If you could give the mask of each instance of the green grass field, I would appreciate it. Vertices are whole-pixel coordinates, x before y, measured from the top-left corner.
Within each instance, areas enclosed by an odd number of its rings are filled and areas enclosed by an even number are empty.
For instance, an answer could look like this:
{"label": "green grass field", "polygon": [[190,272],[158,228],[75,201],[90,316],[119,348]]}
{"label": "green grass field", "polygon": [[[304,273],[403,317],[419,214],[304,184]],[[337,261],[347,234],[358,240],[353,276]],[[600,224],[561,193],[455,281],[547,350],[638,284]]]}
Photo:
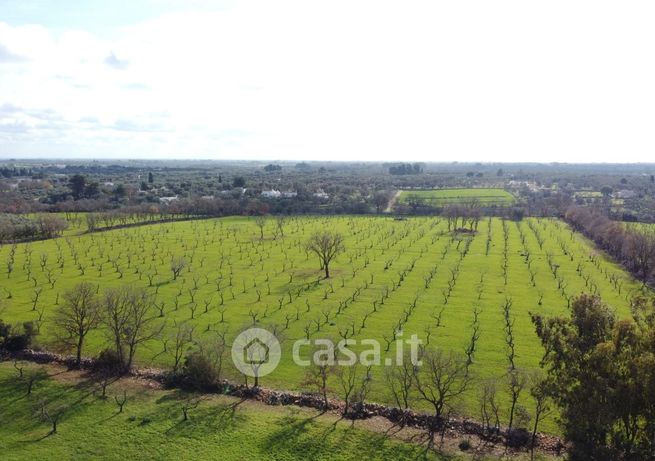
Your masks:
{"label": "green grass field", "polygon": [[[286,220],[283,237],[274,238],[275,219],[268,219],[262,241],[253,218],[229,218],[151,225],[0,248],[0,292],[8,301],[2,319],[12,322],[41,320],[38,342],[50,350],[57,347],[52,315],[62,294],[80,281],[89,281],[103,288],[127,284],[148,288],[163,307],[164,340],[152,340],[137,352],[138,365],[168,367],[173,359],[164,342],[172,335],[175,321],[196,325],[195,340],[215,339],[219,330],[226,330],[228,342],[256,316],[260,328],[275,324],[284,328],[283,359],[274,373],[262,379],[262,386],[301,391],[305,370],[290,359],[293,340],[304,338],[306,328],[312,338],[340,339],[339,331],[352,330],[356,340],[369,338],[381,341],[383,357],[396,357],[393,345],[385,352],[386,339],[401,328],[404,339],[416,334],[430,346],[463,352],[470,339],[475,310],[478,314],[480,333],[472,368],[477,380],[458,410],[477,417],[477,396],[482,380],[503,377],[508,365],[503,305],[507,299],[513,300],[509,315],[514,324],[517,367],[535,370],[543,353],[528,313],[566,314],[568,299],[584,291],[598,293],[624,317],[629,314],[629,300],[640,286],[618,266],[606,260],[590,243],[558,220],[530,219],[519,222],[483,218],[475,235],[453,235],[447,232],[447,223],[439,218],[412,218],[402,222],[382,217],[297,217]],[[346,250],[333,264],[331,280],[323,280],[316,257],[305,252],[302,245],[313,232],[328,229],[344,233]],[[375,367],[371,400],[393,403],[381,367]],[[90,335],[85,355],[93,355],[109,345],[105,334],[98,330]],[[174,282],[170,266],[173,257],[185,257],[189,265]],[[242,380],[234,367],[225,366],[226,377]],[[13,271],[7,272],[12,251],[14,255]],[[544,428],[556,430],[551,419]],[[424,403],[413,401],[414,407],[425,408]],[[504,253],[507,257],[507,271],[503,270]],[[522,404],[532,407],[527,397]]]}
{"label": "green grass field", "polygon": [[[344,422],[333,425],[337,418],[332,415],[318,415],[316,411],[292,407],[269,407],[262,404],[218,396],[209,397],[189,412],[189,420],[183,421],[182,406],[190,397],[179,392],[149,389],[138,383],[122,381],[109,386],[105,400],[94,382],[55,368],[46,368],[52,377],[38,383],[30,396],[9,362],[0,363],[0,457],[4,460],[59,460],[68,459],[91,460],[178,460],[182,459],[205,460],[304,460],[417,459],[424,450],[417,445],[405,442]],[[64,409],[56,434],[49,435],[51,425],[39,418],[41,402],[46,402],[46,410],[54,414],[57,409]],[[129,398],[120,414],[113,396],[122,394],[124,390]],[[425,458],[431,460],[455,460],[460,458],[440,456],[430,451]]]}
{"label": "green grass field", "polygon": [[472,201],[477,201],[480,205],[489,206],[496,205],[498,206],[509,205],[515,202],[515,197],[510,193],[502,189],[486,188],[471,188],[467,189],[439,189],[417,190],[407,190],[401,191],[399,198],[399,203],[407,203],[417,199],[430,205],[437,206],[451,205],[461,203],[468,203]]}
{"label": "green grass field", "polygon": [[648,235],[655,235],[655,224],[645,223],[635,223],[631,222],[629,223],[625,223],[626,227],[630,229],[634,229]]}

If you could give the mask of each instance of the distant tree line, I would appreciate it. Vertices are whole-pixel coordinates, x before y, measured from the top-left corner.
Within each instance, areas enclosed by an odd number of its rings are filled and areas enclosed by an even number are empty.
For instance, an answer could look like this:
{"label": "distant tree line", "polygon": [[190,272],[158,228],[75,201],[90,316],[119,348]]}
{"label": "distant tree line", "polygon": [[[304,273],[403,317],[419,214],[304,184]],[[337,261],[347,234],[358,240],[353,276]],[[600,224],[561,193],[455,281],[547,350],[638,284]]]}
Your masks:
{"label": "distant tree line", "polygon": [[420,163],[400,163],[392,165],[388,168],[389,174],[394,175],[404,175],[419,174],[423,172],[423,165]]}
{"label": "distant tree line", "polygon": [[0,176],[5,178],[18,177],[24,177],[32,175],[32,170],[28,168],[18,168],[14,167],[12,168],[6,167],[2,167],[0,170]]}
{"label": "distant tree line", "polygon": [[592,240],[600,247],[621,263],[634,275],[645,284],[652,283],[655,278],[655,237],[650,234],[629,228],[623,223],[613,221],[607,217],[589,208],[573,207],[566,212],[565,219],[574,229],[581,232]]}

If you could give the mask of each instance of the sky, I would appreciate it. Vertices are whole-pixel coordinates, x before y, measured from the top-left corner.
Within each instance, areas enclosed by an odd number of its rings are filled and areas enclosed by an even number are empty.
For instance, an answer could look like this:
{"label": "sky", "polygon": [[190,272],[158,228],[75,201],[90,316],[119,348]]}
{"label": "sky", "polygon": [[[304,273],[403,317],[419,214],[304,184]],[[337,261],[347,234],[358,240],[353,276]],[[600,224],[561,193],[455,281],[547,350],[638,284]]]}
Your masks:
{"label": "sky", "polygon": [[654,162],[655,155],[655,1],[504,1],[266,0],[262,1],[144,0],[0,0],[0,158],[127,158],[402,161],[563,162]]}

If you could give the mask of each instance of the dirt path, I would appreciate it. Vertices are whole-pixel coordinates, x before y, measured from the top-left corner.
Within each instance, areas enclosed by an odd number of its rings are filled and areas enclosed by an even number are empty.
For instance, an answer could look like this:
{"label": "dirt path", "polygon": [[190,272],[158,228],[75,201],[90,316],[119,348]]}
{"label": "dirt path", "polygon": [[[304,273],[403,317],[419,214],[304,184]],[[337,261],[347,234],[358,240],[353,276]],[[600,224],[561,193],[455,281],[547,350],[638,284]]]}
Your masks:
{"label": "dirt path", "polygon": [[387,208],[383,211],[386,213],[391,213],[393,207],[400,196],[402,191],[398,190],[399,191],[396,191],[394,195],[389,202]]}

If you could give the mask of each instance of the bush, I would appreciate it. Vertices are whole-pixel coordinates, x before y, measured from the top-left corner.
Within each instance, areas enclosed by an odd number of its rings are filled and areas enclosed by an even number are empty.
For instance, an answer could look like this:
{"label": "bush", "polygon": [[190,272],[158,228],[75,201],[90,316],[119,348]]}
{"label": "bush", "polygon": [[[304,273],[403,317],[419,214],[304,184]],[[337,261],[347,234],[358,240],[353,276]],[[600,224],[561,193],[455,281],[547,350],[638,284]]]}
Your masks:
{"label": "bush", "polygon": [[94,361],[93,369],[97,372],[114,373],[118,373],[123,367],[121,360],[117,352],[112,349],[103,349]]}
{"label": "bush", "polygon": [[22,324],[22,328],[18,328],[9,324],[7,324],[0,320],[0,349],[10,352],[14,352],[29,348],[36,333],[34,326],[32,322],[26,322]]}
{"label": "bush", "polygon": [[200,352],[196,351],[187,355],[181,373],[182,384],[186,387],[198,390],[208,390],[216,386],[218,379],[218,372],[213,362],[205,355]]}
{"label": "bush", "polygon": [[466,451],[470,450],[472,446],[470,440],[466,439],[460,441],[458,445],[459,449],[462,451]]}

